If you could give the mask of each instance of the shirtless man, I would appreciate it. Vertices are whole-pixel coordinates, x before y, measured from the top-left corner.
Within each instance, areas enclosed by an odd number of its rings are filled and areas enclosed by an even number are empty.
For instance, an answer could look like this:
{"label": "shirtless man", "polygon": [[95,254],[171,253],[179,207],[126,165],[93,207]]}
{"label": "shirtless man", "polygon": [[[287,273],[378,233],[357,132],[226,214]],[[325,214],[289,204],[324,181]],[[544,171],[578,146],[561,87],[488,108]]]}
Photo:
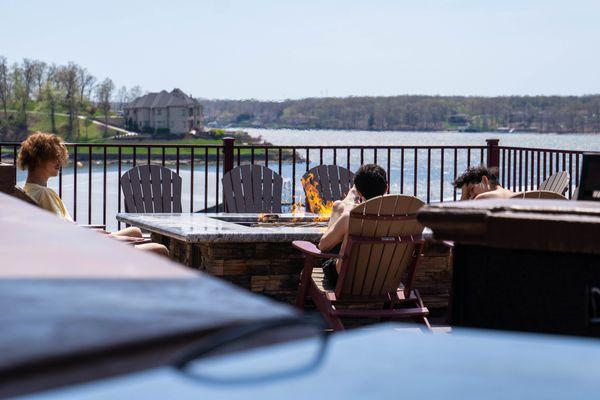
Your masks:
{"label": "shirtless man", "polygon": [[[385,170],[376,164],[367,164],[360,167],[354,178],[354,184],[347,196],[343,199],[334,203],[331,217],[326,231],[323,235],[318,245],[319,249],[324,252],[332,252],[341,254],[344,250],[342,242],[349,228],[349,215],[352,209],[366,200],[385,194],[387,190],[387,178]],[[339,264],[336,259],[326,260],[323,266],[325,278],[323,283],[326,288],[334,289],[339,271]]]}
{"label": "shirtless man", "polygon": [[498,184],[497,172],[494,168],[490,169],[485,166],[481,165],[474,167],[470,167],[460,176],[456,180],[454,184],[456,188],[461,188],[462,194],[460,200],[484,199],[499,198],[504,199],[509,198],[515,193],[510,190],[504,188]]}

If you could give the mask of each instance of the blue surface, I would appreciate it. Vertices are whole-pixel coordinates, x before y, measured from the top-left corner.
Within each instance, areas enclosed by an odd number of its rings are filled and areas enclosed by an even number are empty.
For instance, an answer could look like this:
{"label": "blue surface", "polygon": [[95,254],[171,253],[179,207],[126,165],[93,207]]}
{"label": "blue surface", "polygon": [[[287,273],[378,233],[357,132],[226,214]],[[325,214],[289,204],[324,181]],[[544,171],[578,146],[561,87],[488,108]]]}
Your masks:
{"label": "blue surface", "polygon": [[[430,335],[397,330],[401,325],[387,324],[371,329],[333,335],[321,365],[307,373],[293,375],[287,378],[258,383],[227,385],[204,382],[188,378],[174,369],[166,367],[120,377],[39,394],[39,398],[64,399],[180,399],[195,398],[226,399],[249,398],[255,399],[370,398],[515,399],[580,399],[600,397],[600,344],[599,340],[525,334],[511,334],[462,330],[447,334]],[[245,370],[285,359],[293,362],[295,356],[302,357],[308,344],[304,342],[294,342],[210,360],[210,369],[217,372],[221,367],[230,372],[236,367]]]}

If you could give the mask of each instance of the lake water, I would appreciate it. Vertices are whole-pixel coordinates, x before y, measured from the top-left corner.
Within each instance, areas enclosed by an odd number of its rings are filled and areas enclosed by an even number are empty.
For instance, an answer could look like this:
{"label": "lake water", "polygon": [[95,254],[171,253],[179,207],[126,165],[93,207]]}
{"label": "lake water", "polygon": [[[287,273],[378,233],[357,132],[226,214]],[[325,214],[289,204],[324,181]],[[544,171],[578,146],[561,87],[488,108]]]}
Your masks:
{"label": "lake water", "polygon": [[[486,138],[499,138],[501,145],[596,151],[600,151],[600,135],[516,134],[433,132],[386,132],[322,130],[316,131],[253,129],[244,129],[254,136],[260,136],[275,145],[314,145],[325,146],[338,145],[342,146],[431,145],[459,146],[464,145],[485,145]],[[444,172],[441,171],[441,155],[439,150],[432,152],[429,188],[427,184],[427,150],[420,150],[418,154],[417,172],[415,181],[413,152],[406,152],[402,166],[400,151],[390,152],[389,166],[391,192],[413,194],[416,186],[416,195],[426,201],[451,200],[455,193],[451,183],[454,177],[453,165],[453,151],[445,150]],[[90,214],[92,223],[101,223],[103,219],[103,200],[106,195],[106,216],[108,228],[112,231],[118,227],[115,218],[118,208],[118,171],[116,165],[108,165],[107,172],[106,193],[103,187],[102,165],[92,165],[92,194],[91,213],[89,213],[88,195],[89,177],[87,164],[77,172],[77,221],[88,224]],[[189,166],[182,165],[180,171],[183,181],[182,195],[184,211],[198,211],[215,205],[217,201],[217,176],[214,163],[208,166],[208,193],[204,191],[204,165],[197,162],[194,171],[194,203],[190,204],[191,178]],[[284,181],[283,201],[289,203],[293,200],[292,182],[296,182],[294,201],[303,201],[303,194],[299,181],[306,168],[306,161],[296,163],[294,177],[292,162],[283,162],[281,171]],[[71,214],[75,214],[74,174],[72,167],[64,169],[63,178],[62,197]],[[370,149],[363,153],[363,163],[373,162],[376,156],[378,163],[387,168],[388,162],[387,151],[378,151],[376,155]],[[467,167],[467,151],[458,151],[457,168],[459,172]],[[356,170],[360,165],[360,151],[353,151],[350,156],[350,170]],[[310,167],[320,164],[320,154],[318,150],[309,152]],[[346,152],[337,152],[336,161],[343,166],[348,164]],[[333,163],[333,152],[327,149],[323,154],[323,163]],[[479,151],[471,154],[471,165],[479,163],[480,159]],[[52,179],[49,185],[58,192],[58,179]],[[21,186],[25,179],[25,173],[19,171],[18,182]],[[279,172],[277,163],[268,166]],[[130,167],[123,164],[123,171]]]}

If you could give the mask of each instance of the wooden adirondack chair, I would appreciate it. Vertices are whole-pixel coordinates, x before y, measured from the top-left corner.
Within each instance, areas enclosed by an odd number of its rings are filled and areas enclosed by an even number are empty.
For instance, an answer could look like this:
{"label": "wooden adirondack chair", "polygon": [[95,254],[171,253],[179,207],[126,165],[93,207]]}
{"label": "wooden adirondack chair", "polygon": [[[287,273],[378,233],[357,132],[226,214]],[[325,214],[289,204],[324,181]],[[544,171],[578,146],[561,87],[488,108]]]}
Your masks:
{"label": "wooden adirondack chair", "polygon": [[535,191],[530,191],[518,193],[514,194],[511,198],[522,199],[550,199],[567,200],[567,198],[561,194],[554,192],[543,190],[539,190]]}
{"label": "wooden adirondack chair", "polygon": [[124,173],[120,179],[121,187],[124,197],[125,211],[132,213],[178,213],[182,212],[181,196],[182,180],[180,176],[168,168],[155,165],[141,165],[133,168]]}
{"label": "wooden adirondack chair", "polygon": [[281,176],[268,168],[258,165],[245,165],[234,168],[223,176],[222,182],[225,201],[225,211],[231,213],[281,213],[281,201],[283,180]]}
{"label": "wooden adirondack chair", "polygon": [[[11,195],[16,198],[23,201],[36,207],[41,208],[37,202],[28,194],[21,188],[17,186],[14,186],[14,189]],[[78,224],[78,226],[89,229],[100,230],[105,230],[106,226],[102,224],[88,224],[84,225]]]}
{"label": "wooden adirondack chair", "polygon": [[29,204],[39,207],[39,206],[35,200],[30,196],[21,188],[17,186],[15,186],[13,191],[12,196],[21,200]]}
{"label": "wooden adirondack chair", "polygon": [[[350,214],[349,231],[346,237],[340,254],[330,254],[321,252],[312,242],[294,241],[293,246],[303,252],[306,257],[301,277],[296,305],[300,308],[304,308],[305,301],[308,297],[312,298],[318,309],[334,330],[344,330],[341,317],[390,318],[408,318],[423,322],[429,327],[427,318],[428,310],[424,305],[418,291],[412,288],[415,272],[423,244],[422,233],[424,228],[416,219],[416,212],[425,204],[416,197],[401,195],[388,195],[372,199],[356,207]],[[321,267],[314,268],[318,258],[336,258],[341,260],[341,269],[335,290],[326,290],[323,286],[323,273]],[[379,302],[384,306],[377,308],[355,308],[361,304],[367,305]],[[352,304],[352,308],[341,308],[345,303]]]}
{"label": "wooden adirondack chair", "polygon": [[567,192],[569,186],[570,180],[569,174],[565,171],[561,171],[553,174],[548,178],[540,184],[538,190],[548,191],[556,193],[563,195]]}
{"label": "wooden adirondack chair", "polygon": [[306,209],[310,212],[316,212],[314,205],[310,200],[310,194],[307,190],[307,185],[311,185],[316,188],[319,194],[320,200],[324,202],[332,202],[343,199],[347,194],[353,185],[354,174],[346,168],[335,165],[319,165],[311,169],[304,174],[302,178],[302,183],[306,198]]}

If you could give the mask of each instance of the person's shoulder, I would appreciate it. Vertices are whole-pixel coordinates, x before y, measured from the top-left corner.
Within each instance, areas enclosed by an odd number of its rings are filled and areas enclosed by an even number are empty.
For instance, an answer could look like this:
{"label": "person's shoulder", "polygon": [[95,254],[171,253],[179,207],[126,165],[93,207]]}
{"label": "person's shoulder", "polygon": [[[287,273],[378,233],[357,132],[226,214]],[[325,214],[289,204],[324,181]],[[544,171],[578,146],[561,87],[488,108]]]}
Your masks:
{"label": "person's shoulder", "polygon": [[23,188],[26,193],[39,203],[43,203],[44,201],[53,200],[59,197],[57,193],[52,189],[48,187],[30,183],[26,183]]}
{"label": "person's shoulder", "polygon": [[489,192],[481,193],[474,198],[475,200],[490,199],[502,197],[497,193],[494,192],[496,191],[491,191]]}

